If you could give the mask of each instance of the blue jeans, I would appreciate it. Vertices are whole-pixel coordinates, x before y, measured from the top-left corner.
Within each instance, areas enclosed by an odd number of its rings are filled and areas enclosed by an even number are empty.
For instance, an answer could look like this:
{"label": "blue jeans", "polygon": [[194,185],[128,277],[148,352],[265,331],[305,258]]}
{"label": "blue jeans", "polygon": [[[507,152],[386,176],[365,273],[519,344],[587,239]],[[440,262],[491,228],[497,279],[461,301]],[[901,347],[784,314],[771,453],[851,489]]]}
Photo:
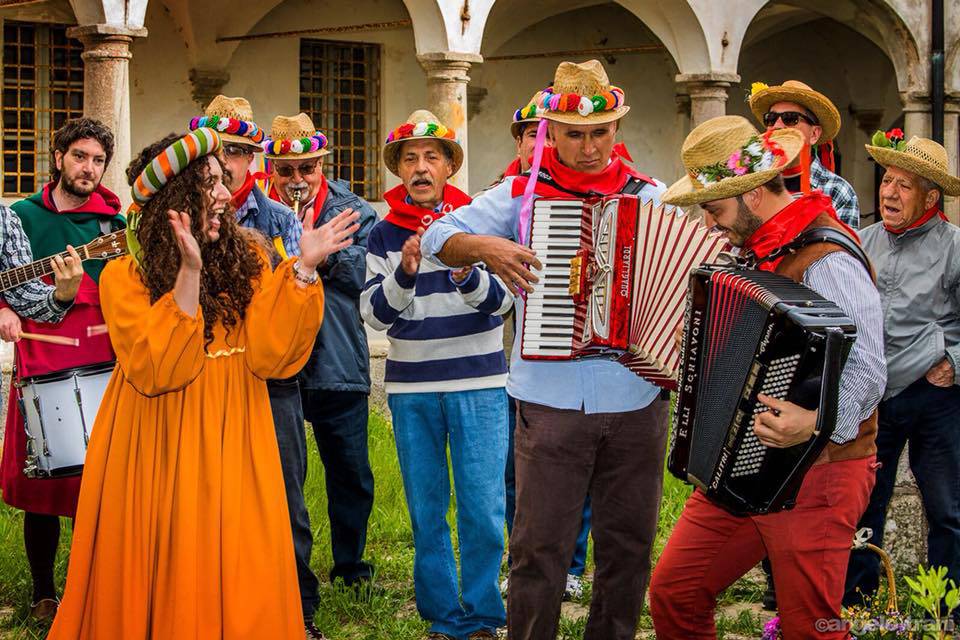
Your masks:
{"label": "blue jeans", "polygon": [[[497,388],[456,392],[392,394],[388,396],[403,483],[412,525],[415,549],[414,582],[417,607],[422,618],[431,622],[431,631],[462,638],[478,630],[492,630],[505,625],[506,613],[498,588],[499,569],[504,547],[503,529],[505,493],[503,481],[507,446],[507,403],[505,389]],[[446,519],[451,493],[447,456],[448,442],[457,499],[457,523],[459,540],[461,593],[449,526]]]}
{"label": "blue jeans", "polygon": [[[516,427],[516,400],[508,396],[509,406],[509,442],[505,475],[506,497],[506,524],[508,536],[512,535],[515,510],[516,487],[515,480],[514,449],[514,431]],[[580,577],[584,576],[591,519],[591,502],[588,494],[584,504],[582,525],[578,535],[571,564],[568,573]],[[508,568],[512,562],[508,554]]]}
{"label": "blue jeans", "polygon": [[[879,407],[879,428],[877,438],[877,459],[881,464],[869,504],[857,527],[870,527],[873,531],[872,543],[882,547],[886,511],[894,491],[898,462],[905,446],[909,440],[909,463],[921,495],[928,524],[928,561],[931,566],[942,566],[948,568],[948,578],[960,583],[960,388],[953,386],[945,388],[935,387],[922,378],[894,397],[882,402]],[[858,586],[863,593],[872,593],[879,585],[879,557],[871,550],[852,552],[848,569],[844,605],[862,604],[862,596],[854,591]]]}

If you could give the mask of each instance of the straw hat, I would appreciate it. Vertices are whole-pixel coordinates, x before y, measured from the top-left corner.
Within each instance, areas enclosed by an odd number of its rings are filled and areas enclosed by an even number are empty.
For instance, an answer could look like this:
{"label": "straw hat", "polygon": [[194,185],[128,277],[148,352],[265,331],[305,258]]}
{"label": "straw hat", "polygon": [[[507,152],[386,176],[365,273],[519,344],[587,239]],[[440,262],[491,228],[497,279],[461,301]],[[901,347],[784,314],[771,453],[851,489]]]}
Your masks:
{"label": "straw hat", "polygon": [[394,129],[387,137],[382,153],[383,160],[388,169],[395,175],[399,175],[397,170],[398,166],[400,149],[403,143],[412,140],[437,140],[451,152],[453,168],[451,176],[457,173],[463,163],[463,150],[456,138],[455,132],[443,125],[435,115],[427,110],[418,110],[409,115],[405,123]]}
{"label": "straw hat", "polygon": [[229,97],[222,95],[217,95],[204,110],[204,116],[192,118],[189,127],[191,131],[206,127],[212,128],[218,132],[224,144],[230,143],[250,147],[257,152],[263,151],[260,144],[264,138],[264,132],[253,120],[252,108],[248,100],[242,97]]}
{"label": "straw hat", "polygon": [[814,90],[803,82],[793,80],[789,80],[778,86],[767,86],[762,83],[754,83],[749,100],[750,108],[757,119],[762,122],[764,116],[774,104],[781,102],[791,102],[801,105],[813,113],[822,129],[821,141],[826,142],[835,138],[841,128],[841,118],[838,109],[825,95]]}
{"label": "straw hat", "polygon": [[540,122],[540,118],[539,111],[537,106],[538,100],[542,98],[543,91],[538,91],[533,95],[528,103],[523,108],[519,109],[514,112],[513,121],[510,128],[511,136],[515,139],[521,136],[524,129],[527,124]]}
{"label": "straw hat", "polygon": [[890,141],[881,130],[872,138],[875,143],[879,141],[878,134],[892,146],[865,145],[867,152],[880,164],[885,167],[894,166],[918,175],[931,181],[941,188],[946,196],[960,196],[960,178],[950,175],[947,152],[943,146],[932,140],[914,136],[907,143]]}
{"label": "straw hat", "polygon": [[279,116],[275,117],[272,124],[269,138],[263,142],[263,149],[267,158],[285,160],[300,160],[318,157],[330,154],[327,137],[315,127],[310,117],[302,112],[295,116]]}
{"label": "straw hat", "polygon": [[804,144],[803,134],[793,129],[782,129],[760,134],[750,122],[741,116],[720,116],[707,121],[694,129],[682,144],[681,157],[688,174],[668,188],[660,199],[667,204],[685,206],[728,198],[743,194],[765,183],[780,173],[796,158]]}
{"label": "straw hat", "polygon": [[623,90],[612,85],[602,64],[597,60],[590,60],[583,63],[561,62],[557,67],[553,85],[540,93],[540,116],[545,119],[575,125],[608,123],[622,118],[630,109],[626,104]]}

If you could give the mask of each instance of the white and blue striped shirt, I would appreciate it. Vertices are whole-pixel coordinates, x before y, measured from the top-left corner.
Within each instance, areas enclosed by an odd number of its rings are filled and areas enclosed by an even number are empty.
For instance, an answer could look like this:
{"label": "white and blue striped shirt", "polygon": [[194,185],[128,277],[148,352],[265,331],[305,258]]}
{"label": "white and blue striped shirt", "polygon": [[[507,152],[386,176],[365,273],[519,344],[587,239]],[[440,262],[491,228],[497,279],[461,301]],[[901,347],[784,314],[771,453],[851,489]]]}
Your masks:
{"label": "white and blue striped shirt", "polygon": [[462,283],[455,283],[448,268],[427,260],[422,260],[417,274],[410,276],[401,267],[402,246],[414,232],[382,220],[372,230],[367,241],[367,279],[360,301],[361,313],[366,323],[378,330],[386,330],[390,345],[386,363],[385,386],[387,393],[447,392],[502,387],[506,384],[507,368],[502,346],[503,316],[511,307],[514,300],[500,279],[481,267],[476,267]]}

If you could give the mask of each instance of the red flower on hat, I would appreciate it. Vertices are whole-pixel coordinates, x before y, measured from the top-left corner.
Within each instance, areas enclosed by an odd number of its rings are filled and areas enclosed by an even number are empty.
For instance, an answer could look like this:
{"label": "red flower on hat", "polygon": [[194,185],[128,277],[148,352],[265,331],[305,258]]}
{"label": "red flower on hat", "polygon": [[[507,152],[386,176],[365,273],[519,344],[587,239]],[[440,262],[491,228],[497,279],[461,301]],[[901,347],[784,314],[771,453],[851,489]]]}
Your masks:
{"label": "red flower on hat", "polygon": [[897,140],[903,140],[905,136],[904,132],[899,128],[895,128],[885,133],[887,139],[892,141]]}
{"label": "red flower on hat", "polygon": [[400,139],[410,137],[413,135],[413,131],[415,125],[411,123],[407,123],[400,126],[397,130],[397,134],[396,138]]}

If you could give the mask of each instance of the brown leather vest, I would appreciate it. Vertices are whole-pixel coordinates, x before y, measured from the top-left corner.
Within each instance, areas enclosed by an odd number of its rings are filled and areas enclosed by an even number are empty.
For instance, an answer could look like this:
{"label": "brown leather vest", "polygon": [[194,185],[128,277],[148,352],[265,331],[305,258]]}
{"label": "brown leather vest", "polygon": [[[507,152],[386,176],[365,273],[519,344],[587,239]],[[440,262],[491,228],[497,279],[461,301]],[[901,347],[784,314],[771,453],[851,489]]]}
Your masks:
{"label": "brown leather vest", "polygon": [[[875,409],[872,414],[860,424],[857,438],[843,445],[838,445],[831,441],[817,460],[816,464],[868,457],[876,453],[875,441],[877,432],[877,413]],[[808,267],[827,254],[844,250],[837,245],[823,242],[807,246],[783,258],[774,271],[789,278],[802,284],[804,275]],[[830,227],[850,235],[832,216],[822,212],[805,230],[821,227]],[[871,272],[871,278],[876,277]]]}

